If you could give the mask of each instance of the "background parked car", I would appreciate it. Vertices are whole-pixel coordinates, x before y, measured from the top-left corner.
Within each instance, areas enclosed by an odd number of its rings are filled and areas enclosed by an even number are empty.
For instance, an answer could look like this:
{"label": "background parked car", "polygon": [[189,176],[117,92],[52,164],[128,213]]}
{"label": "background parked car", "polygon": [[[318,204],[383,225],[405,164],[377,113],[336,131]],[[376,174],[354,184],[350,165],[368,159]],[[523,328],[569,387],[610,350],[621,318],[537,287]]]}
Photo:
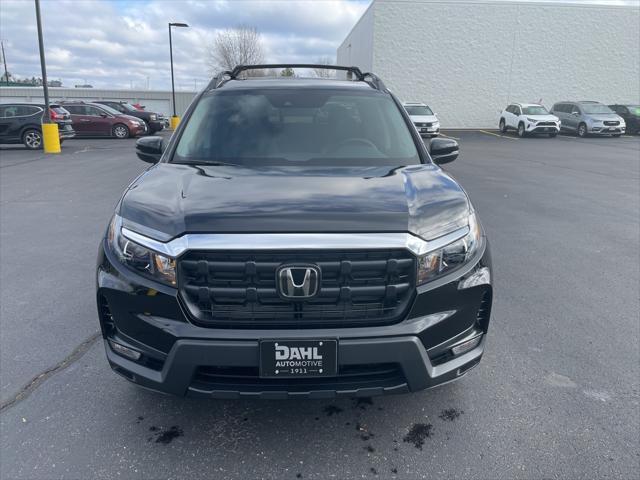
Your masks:
{"label": "background parked car", "polygon": [[405,102],[403,105],[421,136],[426,137],[435,137],[439,135],[440,127],[439,121],[435,113],[430,108],[430,107],[423,103]]}
{"label": "background parked car", "polygon": [[77,136],[108,136],[122,139],[147,133],[147,128],[144,121],[135,117],[129,115],[125,115],[105,105],[95,103],[73,102],[62,102],[62,104],[71,114]]}
{"label": "background parked car", "polygon": [[[41,123],[45,110],[45,104],[12,103],[0,105],[0,143],[11,144],[23,144],[29,149],[41,149],[43,144]],[[72,120],[68,111],[58,104],[50,104],[50,119],[58,124],[60,143],[76,135],[72,125]]]}
{"label": "background parked car", "polygon": [[625,133],[626,125],[624,119],[611,110],[609,107],[601,103],[593,101],[581,101],[577,102],[560,102],[553,105],[552,112],[559,117],[562,123],[561,128],[570,132],[574,132],[581,137],[585,137],[591,134],[598,135],[610,135],[617,137]]}
{"label": "background parked car", "polygon": [[150,112],[139,108],[126,102],[110,101],[105,101],[101,100],[93,103],[105,105],[114,109],[123,114],[132,116],[141,119],[146,123],[148,132],[152,134],[161,130],[164,128],[164,124],[160,119],[158,114],[154,112]]}
{"label": "background parked car", "polygon": [[626,131],[632,134],[636,134],[640,133],[640,105],[626,104],[617,104],[608,106],[617,114],[624,119],[626,126]]}
{"label": "background parked car", "polygon": [[517,130],[518,136],[523,137],[528,134],[547,134],[551,137],[555,137],[560,130],[560,121],[558,117],[550,113],[544,106],[537,104],[514,103],[507,106],[501,113],[499,123],[499,129],[503,134],[510,129]]}

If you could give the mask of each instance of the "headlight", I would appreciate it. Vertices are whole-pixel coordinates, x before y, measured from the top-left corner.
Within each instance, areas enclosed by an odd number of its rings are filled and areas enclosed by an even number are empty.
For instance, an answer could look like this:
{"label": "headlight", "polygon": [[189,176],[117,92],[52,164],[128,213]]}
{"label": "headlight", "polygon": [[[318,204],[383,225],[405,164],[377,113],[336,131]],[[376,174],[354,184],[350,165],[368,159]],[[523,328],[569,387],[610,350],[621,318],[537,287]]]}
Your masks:
{"label": "headlight", "polygon": [[525,119],[531,123],[537,123],[537,121],[538,120],[534,119],[528,117]]}
{"label": "headlight", "polygon": [[469,217],[469,233],[463,237],[438,250],[433,251],[419,257],[418,261],[417,284],[421,285],[453,271],[464,264],[473,257],[480,245],[481,233],[481,229],[474,212]]}
{"label": "headlight", "polygon": [[126,238],[122,233],[122,218],[115,214],[109,226],[107,237],[108,244],[111,250],[116,256],[121,263],[141,274],[163,283],[174,286],[176,285],[176,268],[175,259],[171,258],[148,249]]}
{"label": "headlight", "polygon": [[595,125],[601,125],[603,123],[602,120],[592,120],[591,123]]}
{"label": "headlight", "polygon": [[150,116],[150,120],[152,121],[156,121],[157,119],[157,115],[155,114],[151,114]]}

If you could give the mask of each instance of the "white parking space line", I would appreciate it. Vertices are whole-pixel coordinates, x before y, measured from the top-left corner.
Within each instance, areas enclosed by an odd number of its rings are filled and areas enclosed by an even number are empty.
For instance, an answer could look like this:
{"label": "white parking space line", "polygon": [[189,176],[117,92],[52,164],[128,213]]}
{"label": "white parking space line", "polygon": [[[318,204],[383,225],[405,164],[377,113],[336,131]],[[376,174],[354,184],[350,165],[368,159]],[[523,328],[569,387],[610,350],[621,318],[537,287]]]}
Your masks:
{"label": "white parking space line", "polygon": [[501,138],[513,140],[518,140],[518,138],[514,137],[500,135],[492,132],[490,132],[483,130],[477,130],[480,132],[485,134],[490,135]]}
{"label": "white parking space line", "polygon": [[453,136],[444,134],[442,133],[440,133],[440,136],[447,138],[455,139],[456,140],[460,140],[460,138],[458,137]]}

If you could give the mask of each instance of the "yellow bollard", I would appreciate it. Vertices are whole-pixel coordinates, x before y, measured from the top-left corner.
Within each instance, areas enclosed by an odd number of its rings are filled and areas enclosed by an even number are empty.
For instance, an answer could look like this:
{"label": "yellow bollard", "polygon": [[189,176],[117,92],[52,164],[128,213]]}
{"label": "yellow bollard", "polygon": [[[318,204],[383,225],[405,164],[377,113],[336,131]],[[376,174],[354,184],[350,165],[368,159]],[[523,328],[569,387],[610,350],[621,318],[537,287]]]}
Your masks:
{"label": "yellow bollard", "polygon": [[55,123],[42,123],[43,144],[45,153],[60,153],[61,151],[59,136],[58,125]]}
{"label": "yellow bollard", "polygon": [[178,126],[180,122],[180,117],[178,116],[172,116],[170,120],[170,129],[175,130]]}

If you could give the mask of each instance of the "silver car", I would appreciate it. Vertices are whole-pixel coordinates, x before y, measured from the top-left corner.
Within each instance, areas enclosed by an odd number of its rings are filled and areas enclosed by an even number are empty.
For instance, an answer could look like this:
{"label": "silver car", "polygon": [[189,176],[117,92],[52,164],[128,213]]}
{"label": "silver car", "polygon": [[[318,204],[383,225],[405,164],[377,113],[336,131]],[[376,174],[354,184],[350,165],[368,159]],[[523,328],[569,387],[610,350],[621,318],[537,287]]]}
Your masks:
{"label": "silver car", "polygon": [[611,110],[608,106],[594,101],[581,101],[577,102],[560,102],[555,104],[550,111],[561,120],[561,129],[575,133],[581,137],[585,137],[589,135],[609,135],[618,137],[625,133],[626,127],[624,119]]}

